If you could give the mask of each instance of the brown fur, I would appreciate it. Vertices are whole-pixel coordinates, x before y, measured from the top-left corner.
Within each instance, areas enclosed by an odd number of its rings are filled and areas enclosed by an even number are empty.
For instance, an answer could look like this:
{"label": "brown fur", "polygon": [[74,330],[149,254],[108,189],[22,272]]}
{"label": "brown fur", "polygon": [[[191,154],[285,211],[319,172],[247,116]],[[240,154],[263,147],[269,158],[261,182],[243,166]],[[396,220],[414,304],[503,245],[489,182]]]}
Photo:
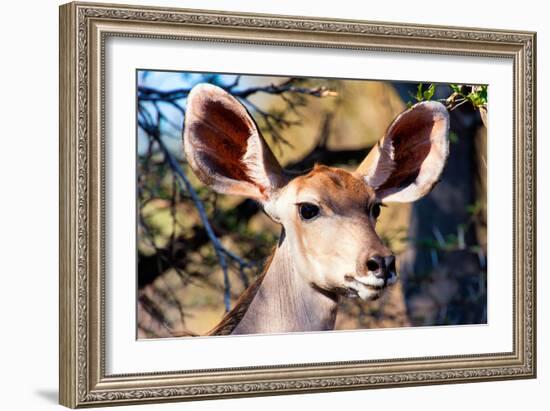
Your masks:
{"label": "brown fur", "polygon": [[365,184],[362,180],[351,173],[342,169],[320,165],[316,165],[312,171],[303,177],[298,177],[295,182],[298,186],[298,191],[306,189],[316,191],[320,196],[321,203],[329,208],[333,213],[343,215],[345,214],[356,213],[366,214],[369,206],[371,206],[375,198],[375,193],[373,189]]}
{"label": "brown fur", "polygon": [[[421,102],[402,114],[392,123],[386,135],[353,173],[340,169],[316,165],[311,172],[290,182],[260,134],[252,118],[240,102],[219,87],[203,84],[195,87],[189,94],[184,135],[184,146],[187,159],[200,181],[221,193],[243,195],[259,200],[269,216],[287,226],[289,241],[281,240],[261,275],[241,296],[234,307],[208,335],[245,334],[300,331],[315,331],[333,329],[337,303],[336,289],[354,290],[363,299],[378,297],[363,280],[356,279],[369,273],[366,262],[373,255],[388,256],[390,252],[377,236],[370,210],[377,199],[390,198],[393,191],[403,196],[393,201],[413,201],[429,191],[439,176],[448,152],[447,147],[448,113],[440,103]],[[303,227],[298,213],[290,207],[301,201],[307,201],[309,194],[321,209],[321,217],[328,217],[324,227],[314,220],[309,228]],[[336,243],[325,243],[323,247],[316,247],[314,243],[328,232],[331,237],[346,235],[348,240],[345,247],[335,248]],[[421,180],[421,188],[410,184]],[[276,207],[285,198],[284,207]],[[354,271],[351,276],[342,270]]]}
{"label": "brown fur", "polygon": [[290,243],[283,239],[279,244],[277,249],[253,298],[241,319],[231,332],[231,334],[247,334],[300,331],[317,331],[334,329],[335,313],[337,302],[334,295],[321,292],[300,273],[295,270],[294,260],[291,254]]}
{"label": "brown fur", "polygon": [[[295,183],[299,185],[298,190],[306,188],[318,192],[322,205],[329,208],[332,213],[343,215],[357,214],[363,216],[367,215],[367,209],[372,203],[375,197],[374,191],[351,173],[341,169],[319,165],[317,165],[309,173],[296,179]],[[240,297],[231,311],[227,313],[218,325],[206,334],[209,335],[228,335],[234,333],[252,304],[260,289],[265,288],[263,293],[271,289],[270,284],[265,284],[264,280],[272,265],[273,259],[278,249],[274,249],[262,273],[258,278]],[[289,308],[288,306],[293,304],[293,297],[284,293],[288,289],[292,289],[288,283],[289,288],[280,286],[278,290],[274,290],[276,294],[281,293],[285,295],[277,297],[283,299],[285,307],[279,306],[281,310],[289,309],[296,314],[303,311],[302,307]],[[324,290],[312,287],[315,293],[325,296],[329,305],[336,304],[337,296]],[[330,315],[327,323],[333,323],[336,315],[336,306],[330,308]],[[271,276],[277,276],[281,282],[285,276],[282,272],[272,272]],[[303,315],[309,315],[306,310]]]}

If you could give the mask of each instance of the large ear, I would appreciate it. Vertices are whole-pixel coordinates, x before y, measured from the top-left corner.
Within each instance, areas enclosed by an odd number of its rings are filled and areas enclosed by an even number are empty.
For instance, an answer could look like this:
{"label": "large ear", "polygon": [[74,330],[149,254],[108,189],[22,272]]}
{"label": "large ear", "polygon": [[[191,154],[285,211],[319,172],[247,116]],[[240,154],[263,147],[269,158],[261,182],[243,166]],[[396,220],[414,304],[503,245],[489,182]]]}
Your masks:
{"label": "large ear", "polygon": [[199,84],[192,89],[188,97],[185,117],[184,146],[187,161],[199,179],[219,193],[242,195],[261,201],[266,201],[274,191],[286,183],[281,167],[261,135],[256,124],[244,106],[235,98],[219,87],[209,84]]}
{"label": "large ear", "polygon": [[433,101],[419,102],[398,116],[389,127],[385,135],[369,153],[365,159],[359,166],[356,173],[362,176],[369,185],[375,189],[378,198],[390,202],[409,202],[417,200],[429,192],[439,179],[448,156],[449,148],[448,136],[449,126],[449,115],[444,105]]}

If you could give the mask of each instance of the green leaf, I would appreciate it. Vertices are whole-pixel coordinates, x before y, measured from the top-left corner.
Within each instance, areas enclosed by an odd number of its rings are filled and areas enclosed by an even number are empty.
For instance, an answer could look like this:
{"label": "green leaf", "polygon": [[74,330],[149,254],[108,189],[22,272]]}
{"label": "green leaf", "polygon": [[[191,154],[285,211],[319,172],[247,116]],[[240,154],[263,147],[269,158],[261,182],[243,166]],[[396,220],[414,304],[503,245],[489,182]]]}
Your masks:
{"label": "green leaf", "polygon": [[483,85],[479,87],[481,88],[480,89],[479,94],[482,99],[487,103],[487,95],[488,87],[487,85]]}
{"label": "green leaf", "polygon": [[471,92],[465,97],[477,108],[478,108],[487,104],[487,85],[484,85],[480,86],[474,86]]}
{"label": "green leaf", "polygon": [[449,85],[453,92],[459,93],[460,95],[461,91],[461,86],[457,84],[449,84]]}
{"label": "green leaf", "polygon": [[482,209],[482,204],[479,200],[475,202],[475,203],[467,205],[466,208],[467,213],[474,215],[475,214],[479,213]]}
{"label": "green leaf", "polygon": [[431,100],[435,92],[436,88],[437,87],[433,84],[432,83],[429,87],[423,94],[425,100]]}
{"label": "green leaf", "polygon": [[417,92],[416,97],[417,101],[422,101],[423,99],[423,84],[421,83],[419,83],[417,88]]}
{"label": "green leaf", "polygon": [[470,100],[475,107],[477,107],[483,104],[482,100],[477,93],[469,93],[466,97]]}

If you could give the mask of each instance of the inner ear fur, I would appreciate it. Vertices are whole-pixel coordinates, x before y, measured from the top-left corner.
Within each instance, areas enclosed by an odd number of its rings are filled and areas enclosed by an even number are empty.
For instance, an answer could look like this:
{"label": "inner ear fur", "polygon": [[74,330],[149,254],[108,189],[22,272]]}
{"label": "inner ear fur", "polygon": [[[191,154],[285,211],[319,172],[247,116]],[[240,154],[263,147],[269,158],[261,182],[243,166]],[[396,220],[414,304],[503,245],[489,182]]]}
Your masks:
{"label": "inner ear fur", "polygon": [[398,116],[392,123],[384,136],[369,153],[355,172],[364,177],[367,184],[374,188],[378,197],[389,202],[407,202],[414,201],[427,194],[433,187],[439,179],[447,159],[449,150],[448,134],[449,128],[449,114],[444,105],[438,102],[428,101],[418,103]]}
{"label": "inner ear fur", "polygon": [[285,180],[281,167],[261,135],[256,124],[246,109],[237,99],[221,88],[210,84],[199,84],[193,88],[188,96],[184,132],[184,148],[187,160],[194,172],[201,181],[218,192],[246,196],[262,201],[267,200],[272,192],[283,185]]}

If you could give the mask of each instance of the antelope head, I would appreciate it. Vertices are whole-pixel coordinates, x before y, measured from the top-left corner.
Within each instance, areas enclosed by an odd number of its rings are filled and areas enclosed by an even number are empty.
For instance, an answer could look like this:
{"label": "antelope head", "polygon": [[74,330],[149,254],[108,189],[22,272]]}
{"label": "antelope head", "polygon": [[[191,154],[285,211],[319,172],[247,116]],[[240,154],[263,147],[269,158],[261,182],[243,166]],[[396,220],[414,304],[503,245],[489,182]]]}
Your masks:
{"label": "antelope head", "polygon": [[384,202],[412,202],[427,194],[439,179],[448,155],[448,140],[449,118],[447,110],[442,104],[430,101],[418,103],[398,116],[355,171],[347,171],[340,168],[317,166],[307,174],[292,178],[285,174],[247,110],[239,101],[219,87],[207,84],[200,84],[193,88],[188,98],[184,135],[184,148],[188,162],[200,180],[219,193],[246,196],[259,202],[268,216],[283,226],[282,243],[286,243],[294,273],[312,286],[324,292],[370,300],[378,298],[386,287],[395,283],[397,276],[394,256],[376,233],[376,223]]}

